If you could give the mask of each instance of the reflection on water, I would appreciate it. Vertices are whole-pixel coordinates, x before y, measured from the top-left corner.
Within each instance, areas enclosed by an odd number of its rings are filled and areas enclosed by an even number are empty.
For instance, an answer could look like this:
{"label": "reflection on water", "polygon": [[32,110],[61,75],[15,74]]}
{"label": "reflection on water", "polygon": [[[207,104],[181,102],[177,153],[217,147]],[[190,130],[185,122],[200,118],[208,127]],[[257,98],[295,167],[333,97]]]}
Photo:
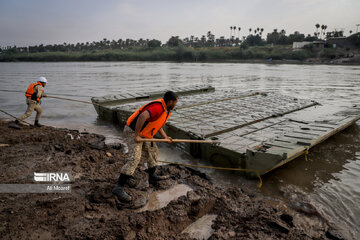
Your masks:
{"label": "reflection on water", "polygon": [[[315,110],[309,109],[303,112],[302,119],[310,119],[316,114],[335,112],[349,106],[360,104],[360,66],[298,65],[217,63],[183,63],[149,62],[72,62],[70,63],[0,63],[0,89],[24,91],[28,85],[42,75],[50,81],[45,90],[49,95],[54,94],[75,95],[71,98],[89,101],[91,96],[99,96],[124,92],[164,90],[173,86],[189,86],[195,84],[210,84],[219,89],[253,90],[274,92],[301,98],[314,99],[323,105]],[[293,185],[308,193],[314,202],[320,204],[323,212],[332,218],[342,222],[351,232],[353,237],[360,233],[359,224],[360,175],[360,133],[359,126],[355,125],[312,150],[308,162],[300,158],[264,177],[264,185],[261,191],[268,195],[282,196],[279,188],[289,184]],[[44,109],[42,122],[46,124],[79,129],[83,131],[94,131],[109,136],[120,135],[119,128],[97,120],[96,112],[91,105],[58,100],[49,98],[43,100],[42,105]],[[26,109],[24,93],[0,92],[0,108],[15,115],[21,115]],[[205,170],[224,184],[249,184],[255,187],[257,183],[223,171]],[[161,147],[161,157],[168,160],[201,163],[198,159],[192,159],[171,148]]]}
{"label": "reflection on water", "polygon": [[[360,152],[357,152],[357,161],[353,161],[353,159],[347,161],[342,170],[333,174],[333,179],[315,189],[311,196],[319,205],[320,211],[330,217],[336,216],[336,223],[345,232],[349,235],[353,234],[354,239],[356,234],[352,232],[353,228],[358,234],[360,231],[360,211],[359,207],[360,203],[360,196],[358,190],[360,179],[358,174],[360,171]],[[351,228],[347,229],[349,225]]]}
{"label": "reflection on water", "polygon": [[289,185],[297,186],[308,193],[313,202],[320,208],[319,211],[327,216],[335,222],[338,227],[343,228],[346,233],[354,238],[360,231],[360,211],[359,207],[360,201],[360,191],[359,187],[360,177],[360,126],[357,124],[350,127],[344,131],[332,137],[310,151],[308,161],[301,157],[281,168],[263,178],[264,184],[262,191],[265,194],[275,196],[281,196],[279,189],[284,186]]}
{"label": "reflection on water", "polygon": [[206,240],[210,238],[214,231],[211,226],[218,216],[214,214],[206,214],[191,224],[182,231],[182,234],[188,234],[188,235],[191,239]]}
{"label": "reflection on water", "polygon": [[152,211],[160,209],[166,206],[172,201],[177,199],[182,196],[184,196],[193,189],[184,184],[175,184],[177,185],[173,186],[169,189],[165,190],[161,190],[153,192],[150,194],[148,203],[145,206],[138,210],[139,212],[148,211]]}

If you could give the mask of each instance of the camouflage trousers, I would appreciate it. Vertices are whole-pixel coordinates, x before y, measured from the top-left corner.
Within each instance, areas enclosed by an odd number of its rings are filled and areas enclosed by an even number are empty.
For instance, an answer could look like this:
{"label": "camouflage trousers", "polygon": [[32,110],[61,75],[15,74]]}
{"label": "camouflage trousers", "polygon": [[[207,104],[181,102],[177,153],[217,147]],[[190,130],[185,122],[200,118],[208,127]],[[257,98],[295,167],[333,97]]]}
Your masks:
{"label": "camouflage trousers", "polygon": [[42,109],[40,105],[35,101],[34,100],[26,99],[26,102],[28,106],[26,112],[21,116],[17,119],[21,121],[31,116],[33,111],[35,111],[37,112],[35,120],[38,120],[39,122],[42,113]]}
{"label": "camouflage trousers", "polygon": [[148,168],[156,167],[158,163],[158,148],[155,142],[143,142],[137,143],[135,140],[135,133],[130,127],[126,125],[124,129],[124,137],[128,147],[128,151],[126,163],[124,165],[121,170],[121,174],[133,175],[137,167],[140,162],[142,155],[147,159]]}

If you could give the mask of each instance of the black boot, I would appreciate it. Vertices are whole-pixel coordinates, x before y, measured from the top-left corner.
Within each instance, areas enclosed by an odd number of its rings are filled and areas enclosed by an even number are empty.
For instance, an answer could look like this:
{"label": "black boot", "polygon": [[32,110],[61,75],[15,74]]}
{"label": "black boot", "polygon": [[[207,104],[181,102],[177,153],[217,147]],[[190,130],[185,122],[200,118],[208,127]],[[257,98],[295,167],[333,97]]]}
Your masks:
{"label": "black boot", "polygon": [[149,182],[152,183],[159,181],[168,179],[171,176],[167,175],[158,175],[155,173],[156,169],[156,167],[152,167],[147,170],[149,174]]}
{"label": "black boot", "polygon": [[116,184],[112,191],[113,195],[114,193],[120,201],[129,202],[132,200],[132,197],[128,194],[125,192],[124,187],[125,182],[126,184],[127,179],[132,177],[124,174],[120,174],[120,175]]}
{"label": "black boot", "polygon": [[132,176],[128,175],[130,176],[127,176],[127,178],[124,183],[124,185],[126,185],[131,188],[136,188],[138,184],[136,179]]}
{"label": "black boot", "polygon": [[16,120],[10,124],[9,127],[12,128],[17,129],[21,129],[21,128],[18,124],[20,123],[18,122],[20,121]]}
{"label": "black boot", "polygon": [[39,127],[43,126],[39,123],[39,121],[38,120],[35,120],[34,126]]}

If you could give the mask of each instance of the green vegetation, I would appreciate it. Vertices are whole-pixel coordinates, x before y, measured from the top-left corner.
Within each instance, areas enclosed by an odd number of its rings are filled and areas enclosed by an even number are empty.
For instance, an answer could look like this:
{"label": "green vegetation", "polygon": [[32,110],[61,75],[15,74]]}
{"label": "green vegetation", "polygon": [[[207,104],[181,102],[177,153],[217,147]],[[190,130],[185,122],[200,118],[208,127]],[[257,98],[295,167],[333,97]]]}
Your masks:
{"label": "green vegetation", "polygon": [[307,49],[296,51],[292,51],[291,46],[263,46],[241,47],[216,47],[198,48],[178,46],[176,47],[166,47],[144,48],[139,47],[130,49],[110,50],[77,51],[61,52],[49,52],[27,53],[23,52],[13,53],[6,53],[0,54],[0,61],[213,61],[250,60],[254,59],[259,60],[265,60],[269,59],[278,60],[286,59],[297,60],[306,60],[304,59],[315,57],[315,52]]}
{"label": "green vegetation", "polygon": [[[313,35],[308,34],[306,35],[296,31],[292,34],[287,35],[284,29],[280,30],[274,29],[263,38],[264,29],[259,27],[253,29],[249,27],[247,35],[240,37],[241,27],[230,26],[230,38],[221,37],[217,38],[210,31],[200,37],[191,36],[181,39],[177,36],[173,36],[163,45],[161,41],[154,39],[150,40],[141,38],[138,40],[129,39],[109,40],[105,38],[99,41],[71,44],[67,43],[48,45],[39,45],[24,47],[9,46],[5,48],[0,48],[0,61],[227,61],[250,60],[298,60],[302,61],[311,58],[320,57],[332,59],[344,55],[341,50],[335,49],[330,49],[333,45],[323,39],[325,38],[338,37],[344,36],[342,31],[330,32],[326,32],[327,26],[325,25],[315,24],[316,30]],[[299,50],[293,51],[292,46],[293,42],[301,42],[303,41],[317,41],[323,44],[321,47],[310,44]],[[353,45],[358,47],[360,44],[360,34],[353,34],[349,38]],[[325,50],[323,47],[325,42]]]}

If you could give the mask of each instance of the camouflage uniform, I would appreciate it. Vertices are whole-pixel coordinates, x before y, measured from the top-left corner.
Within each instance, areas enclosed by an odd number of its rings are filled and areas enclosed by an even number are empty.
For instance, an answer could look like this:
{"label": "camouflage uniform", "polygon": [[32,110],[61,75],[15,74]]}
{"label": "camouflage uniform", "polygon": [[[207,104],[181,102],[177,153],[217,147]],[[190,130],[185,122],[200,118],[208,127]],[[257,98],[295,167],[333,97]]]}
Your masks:
{"label": "camouflage uniform", "polygon": [[128,175],[133,175],[140,161],[143,152],[148,164],[148,169],[157,166],[158,162],[158,148],[155,142],[141,142],[137,143],[135,140],[135,133],[130,127],[126,125],[124,129],[124,135],[128,148],[128,157],[127,161],[122,168],[120,173]]}

